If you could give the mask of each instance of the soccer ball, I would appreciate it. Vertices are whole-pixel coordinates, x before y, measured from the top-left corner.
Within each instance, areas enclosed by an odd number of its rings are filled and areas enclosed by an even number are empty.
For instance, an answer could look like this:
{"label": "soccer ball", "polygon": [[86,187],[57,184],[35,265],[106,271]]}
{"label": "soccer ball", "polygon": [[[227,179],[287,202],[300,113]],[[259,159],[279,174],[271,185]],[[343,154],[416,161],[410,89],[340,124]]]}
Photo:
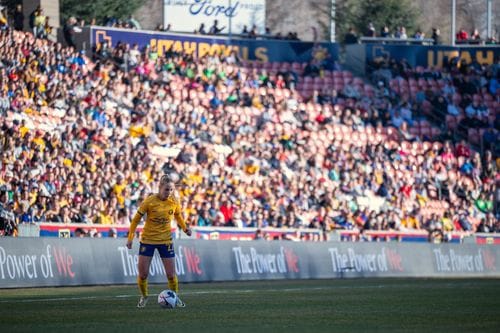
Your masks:
{"label": "soccer ball", "polygon": [[177,300],[177,295],[174,291],[170,290],[163,290],[158,296],[158,304],[163,308],[173,308],[176,306]]}

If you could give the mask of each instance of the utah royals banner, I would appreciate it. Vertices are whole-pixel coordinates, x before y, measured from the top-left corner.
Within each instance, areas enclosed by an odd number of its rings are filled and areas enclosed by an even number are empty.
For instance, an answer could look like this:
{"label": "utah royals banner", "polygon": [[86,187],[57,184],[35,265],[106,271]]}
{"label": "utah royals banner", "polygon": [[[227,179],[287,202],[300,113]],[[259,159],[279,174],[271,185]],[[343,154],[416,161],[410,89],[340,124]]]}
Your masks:
{"label": "utah royals banner", "polygon": [[163,56],[167,51],[181,52],[192,54],[196,57],[201,57],[208,54],[231,54],[234,50],[244,60],[255,60],[263,62],[298,62],[303,63],[315,59],[324,63],[325,67],[331,66],[338,58],[339,49],[337,44],[325,42],[321,43],[279,40],[261,40],[239,39],[201,35],[190,35],[170,33],[165,33],[154,31],[139,31],[127,29],[120,29],[92,26],[91,30],[91,45],[100,45],[105,42],[114,47],[118,42],[127,43],[131,45],[136,44],[141,48],[148,46],[157,48],[159,56]]}
{"label": "utah royals banner", "polygon": [[440,68],[451,62],[461,62],[462,60],[468,63],[475,61],[482,65],[487,64],[492,65],[500,55],[500,46],[494,45],[473,47],[475,46],[436,46],[414,45],[382,44],[365,44],[366,50],[366,59],[367,63],[384,58],[389,58],[399,60],[405,59],[412,67],[420,66],[427,67],[436,67]]}

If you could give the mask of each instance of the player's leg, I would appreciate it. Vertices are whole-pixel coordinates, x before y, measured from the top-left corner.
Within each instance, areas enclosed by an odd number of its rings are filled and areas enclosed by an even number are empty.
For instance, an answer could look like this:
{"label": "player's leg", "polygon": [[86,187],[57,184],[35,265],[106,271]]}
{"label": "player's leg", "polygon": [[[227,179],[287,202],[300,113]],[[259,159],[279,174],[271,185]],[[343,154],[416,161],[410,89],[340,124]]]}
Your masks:
{"label": "player's leg", "polygon": [[154,247],[151,247],[147,244],[143,244],[141,243],[139,252],[138,269],[138,276],[137,281],[138,287],[141,293],[141,296],[138,303],[137,307],[141,308],[146,306],[148,299],[148,274],[150,266],[154,252]]}
{"label": "player's leg", "polygon": [[168,288],[171,290],[176,292],[177,296],[177,302],[176,306],[179,307],[185,307],[185,303],[180,299],[179,294],[178,280],[175,271],[175,257],[171,258],[162,258],[162,260],[166,273],[168,281]]}
{"label": "player's leg", "polygon": [[166,273],[168,281],[168,289],[169,289],[177,293],[178,293],[178,282],[177,277],[175,273],[175,258],[162,258],[162,260]]}
{"label": "player's leg", "polygon": [[175,306],[181,307],[185,307],[185,303],[181,300],[178,294],[179,290],[178,281],[177,276],[175,270],[175,254],[174,250],[173,245],[167,245],[164,251],[160,251],[160,255],[164,266],[168,281],[168,289],[174,291],[177,295],[177,305]]}

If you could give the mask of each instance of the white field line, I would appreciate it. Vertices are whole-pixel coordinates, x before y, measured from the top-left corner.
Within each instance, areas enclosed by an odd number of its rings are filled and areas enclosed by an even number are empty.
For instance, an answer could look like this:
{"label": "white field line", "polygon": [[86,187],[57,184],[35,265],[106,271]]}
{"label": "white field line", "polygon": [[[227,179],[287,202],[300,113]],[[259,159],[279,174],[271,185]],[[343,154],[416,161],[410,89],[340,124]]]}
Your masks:
{"label": "white field line", "polygon": [[[5,303],[20,303],[43,302],[56,302],[60,301],[83,300],[102,299],[125,298],[132,298],[139,297],[139,294],[125,294],[121,295],[117,295],[87,296],[68,297],[46,298],[21,299],[5,300],[0,300],[0,304]],[[217,290],[207,291],[190,291],[182,292],[182,295],[193,295],[216,294],[241,293],[250,293],[257,292],[258,288],[254,290]],[[150,294],[149,297],[155,297],[159,294]]]}
{"label": "white field line", "polygon": [[[315,291],[339,289],[362,289],[385,288],[415,288],[424,287],[428,289],[429,285],[420,286],[411,284],[401,284],[397,285],[389,284],[377,284],[379,285],[356,286],[337,286],[333,285],[328,287],[316,287],[273,289],[257,288],[259,289],[215,289],[195,291],[182,291],[183,296],[187,295],[192,296],[210,294],[232,294],[236,293],[277,292],[288,292],[311,291]],[[20,303],[43,302],[53,302],[77,300],[107,299],[120,298],[135,298],[139,296],[138,294],[124,294],[122,295],[112,295],[90,296],[75,296],[51,298],[44,298],[20,299],[0,300],[0,304],[7,303]],[[446,284],[439,284],[439,288],[449,287],[456,288],[459,284],[463,286],[463,283],[453,284],[455,283],[450,283]],[[155,297],[159,294],[150,294],[150,297]],[[474,285],[470,283],[465,283],[468,285]]]}

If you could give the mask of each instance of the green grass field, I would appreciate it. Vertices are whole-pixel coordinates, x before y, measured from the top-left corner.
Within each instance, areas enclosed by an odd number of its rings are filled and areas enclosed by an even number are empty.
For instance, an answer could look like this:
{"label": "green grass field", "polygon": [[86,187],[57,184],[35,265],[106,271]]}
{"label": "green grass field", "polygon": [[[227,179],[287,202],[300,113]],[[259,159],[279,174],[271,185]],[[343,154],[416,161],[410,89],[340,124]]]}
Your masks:
{"label": "green grass field", "polygon": [[[181,284],[181,295],[188,307],[168,310],[160,308],[153,296],[146,309],[136,309],[136,303],[138,298],[136,286],[112,286],[18,289],[0,290],[0,332],[141,332],[370,332],[374,331],[429,332],[500,332],[500,279],[343,279],[339,280],[323,280],[261,281],[193,284]],[[164,288],[160,285],[151,285],[150,293],[155,296]]]}

